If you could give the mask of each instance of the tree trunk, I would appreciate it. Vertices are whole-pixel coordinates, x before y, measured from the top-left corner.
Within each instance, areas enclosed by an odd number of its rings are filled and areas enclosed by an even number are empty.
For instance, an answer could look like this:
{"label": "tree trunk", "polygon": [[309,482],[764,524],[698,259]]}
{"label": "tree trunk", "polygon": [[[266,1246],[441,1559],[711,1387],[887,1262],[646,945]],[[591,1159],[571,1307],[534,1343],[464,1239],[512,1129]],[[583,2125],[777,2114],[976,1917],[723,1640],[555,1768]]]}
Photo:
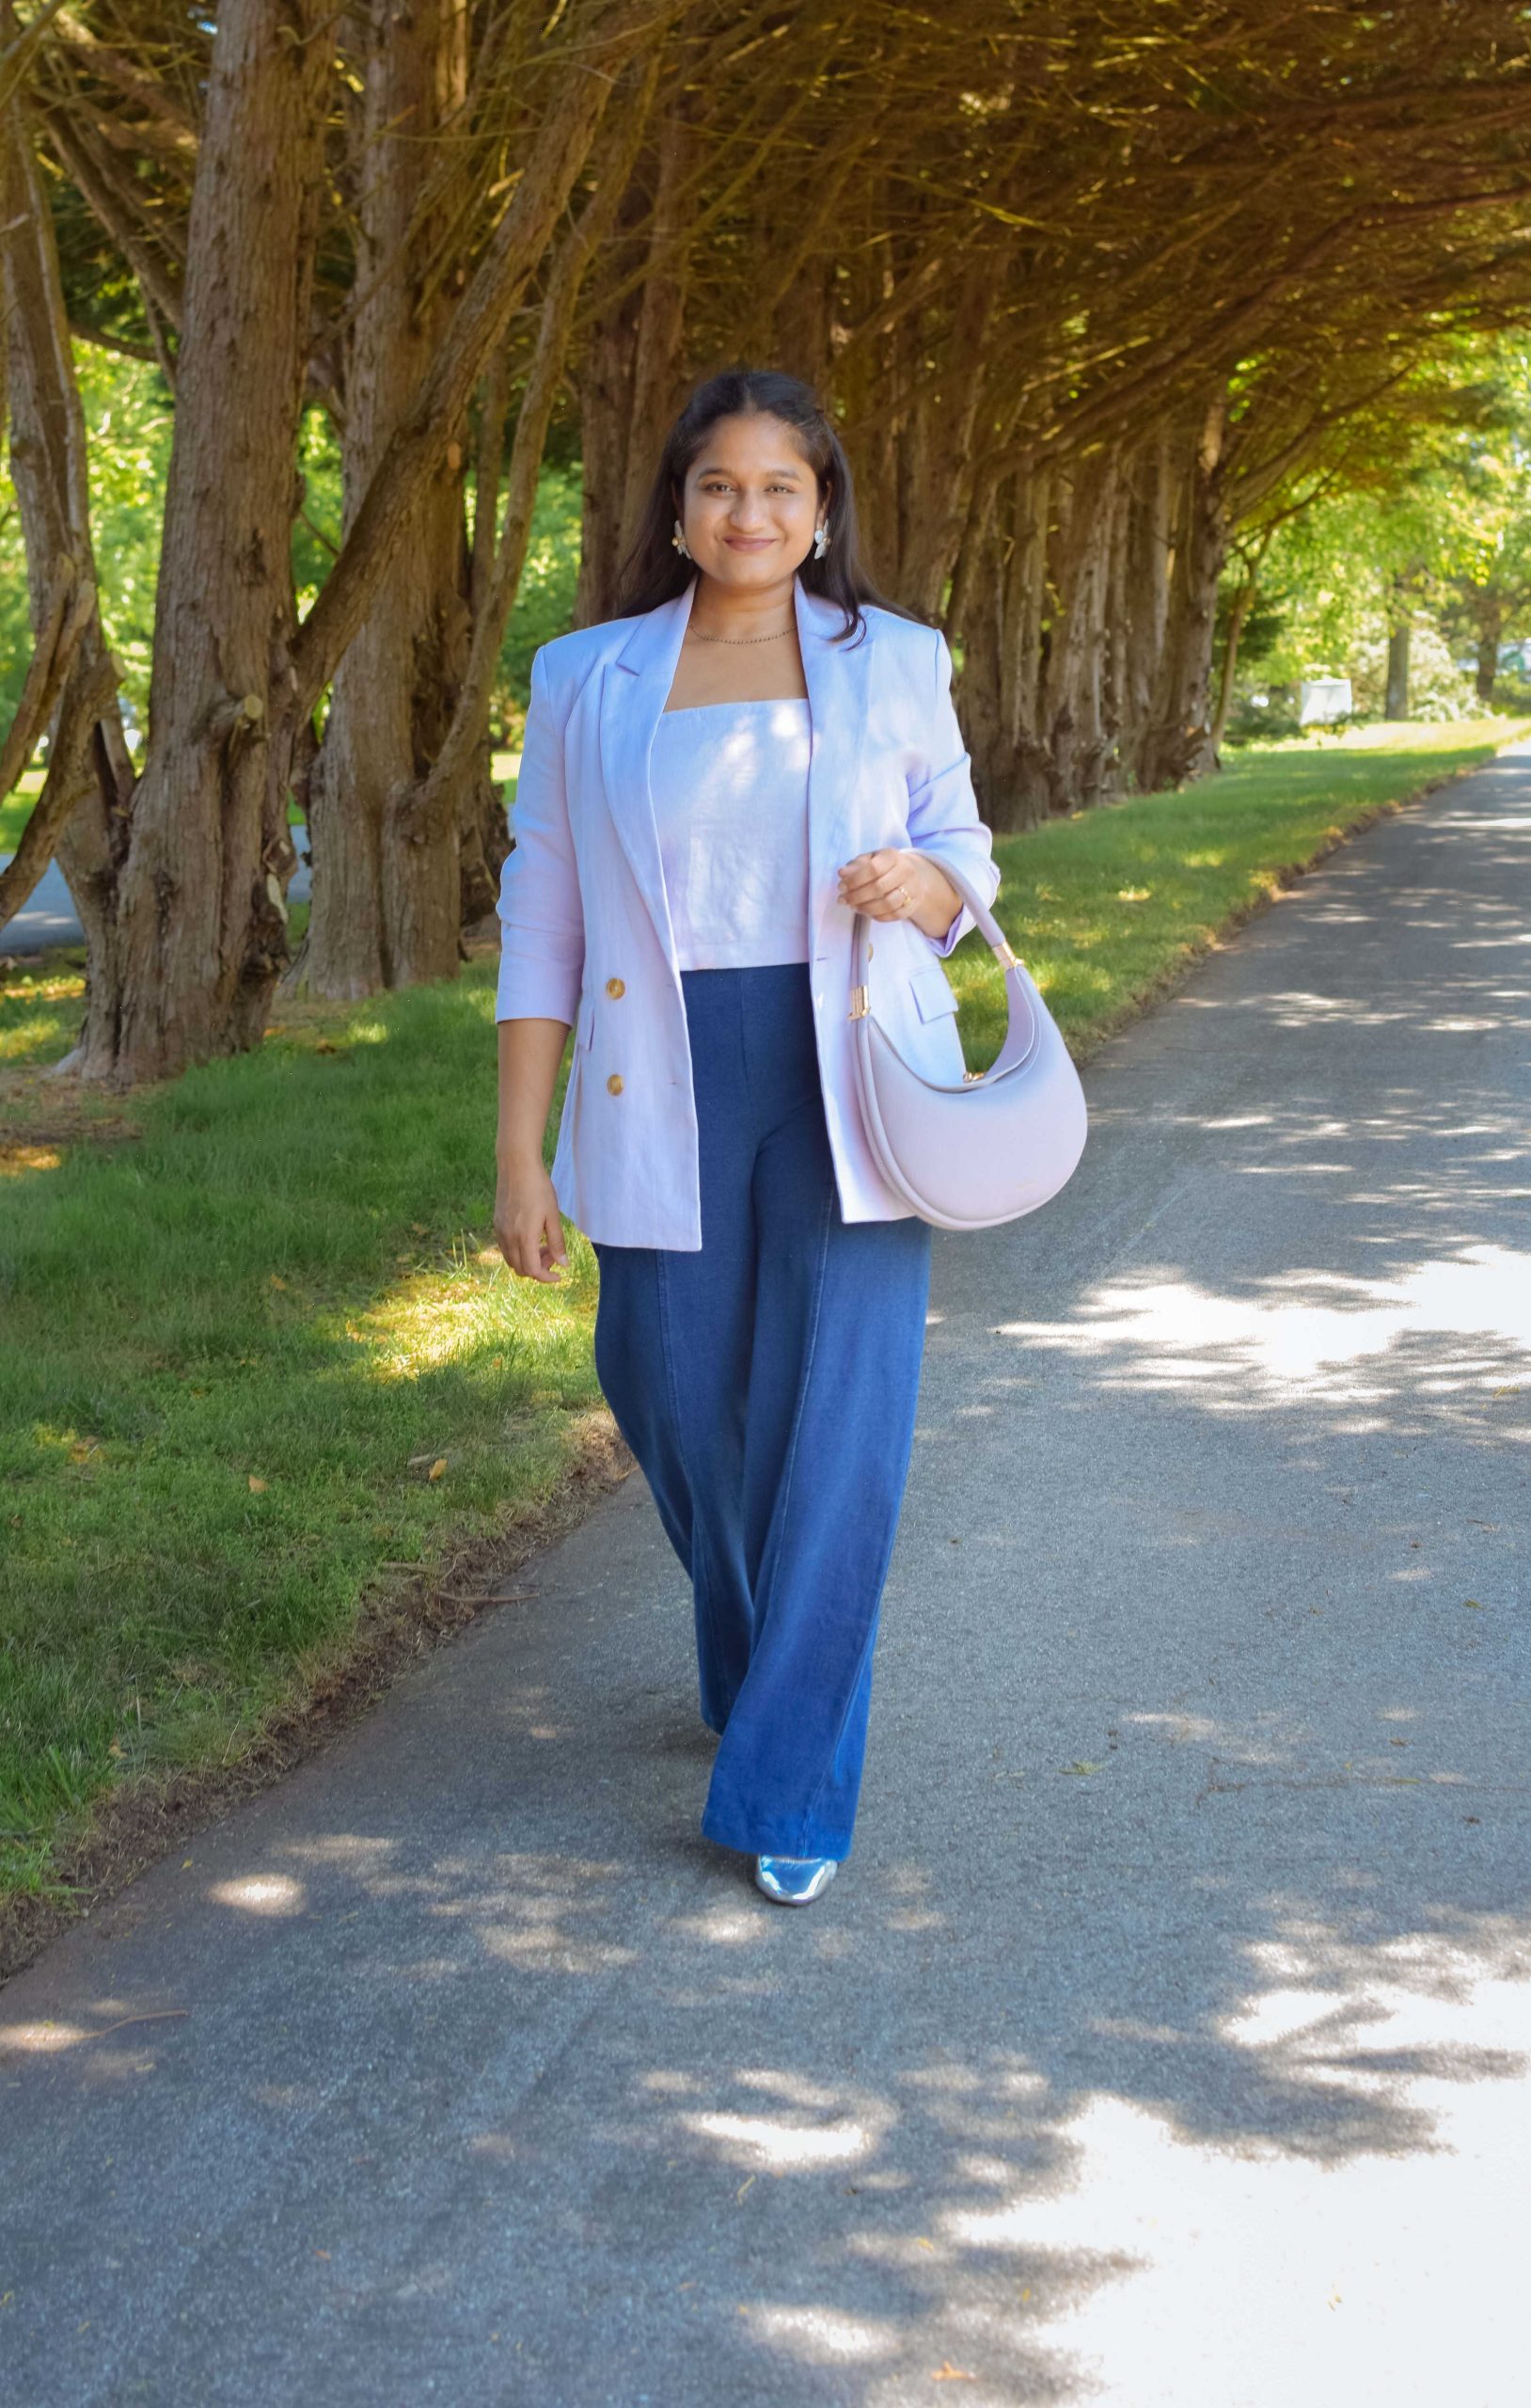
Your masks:
{"label": "tree trunk", "polygon": [[616,0],[592,29],[558,62],[529,134],[511,201],[469,276],[447,334],[402,416],[324,585],[292,642],[288,716],[302,719],[315,706],[366,618],[383,567],[412,537],[415,514],[439,465],[445,432],[463,422],[479,381],[503,340],[518,299],[544,259],[626,61],[648,54],[663,38],[676,0]]}
{"label": "tree trunk", "polygon": [[1129,573],[1134,504],[1130,451],[1125,442],[1115,445],[1115,469],[1102,577],[1101,705],[1105,742],[1097,794],[1097,800],[1114,800],[1129,784],[1128,757],[1131,669],[1130,630],[1134,600]]}
{"label": "tree trunk", "polygon": [[[469,277],[446,334],[410,396],[312,610],[297,627],[290,561],[297,427],[311,339],[312,259],[324,187],[323,139],[334,20],[310,0],[234,0],[218,17],[189,221],[184,323],[157,597],[148,763],[134,797],[131,844],[120,885],[111,990],[103,1002],[103,1036],[85,1066],[121,1085],[258,1042],[275,982],[288,959],[284,887],[295,861],[285,813],[291,773],[308,747],[306,724],[363,626],[389,562],[409,544],[441,456],[568,201],[623,64],[656,45],[668,24],[667,0],[615,0],[578,44],[549,59],[513,196]],[[389,806],[408,815],[415,788],[406,785]]]}
{"label": "tree trunk", "polygon": [[687,378],[685,344],[688,257],[685,247],[676,248],[684,230],[685,181],[696,156],[697,135],[683,102],[658,123],[649,269],[639,293],[623,464],[620,551],[624,558],[634,540],[648,496],[650,480],[670,424],[684,397]]}
{"label": "tree trunk", "polygon": [[1012,815],[1005,824],[1018,828],[1040,824],[1047,816],[1050,795],[1049,752],[1043,732],[1043,695],[1049,637],[1048,552],[1055,487],[1055,470],[1040,464],[1029,466],[1016,481],[1018,506],[1013,545],[1002,587],[1005,613],[1002,633],[1002,661],[1006,723],[1012,733],[1014,758],[1011,773]]}
{"label": "tree trunk", "polygon": [[[432,842],[406,842],[390,827],[389,800],[423,776],[444,742],[466,662],[469,617],[461,478],[466,429],[446,425],[418,501],[410,538],[383,567],[368,613],[337,671],[321,750],[309,784],[312,906],[306,944],[282,990],[344,999],[455,974],[461,953],[457,818],[448,815]],[[357,294],[345,378],[344,530],[348,534],[408,404],[443,339],[451,308],[441,278],[423,291],[420,271],[442,230],[419,207],[435,165],[437,126],[455,102],[458,0],[418,0],[415,8],[356,18],[365,97],[359,115]]]}
{"label": "tree trunk", "polygon": [[1110,742],[1104,718],[1101,674],[1106,642],[1105,615],[1111,549],[1117,515],[1118,461],[1113,452],[1103,450],[1061,470],[1059,506],[1051,548],[1050,581],[1055,597],[1045,679],[1042,727],[1048,750],[1051,809],[1060,813],[1086,806],[1100,799]]}
{"label": "tree trunk", "polygon": [[[696,131],[685,99],[660,121],[645,156],[629,158],[623,177],[608,271],[619,283],[646,264],[641,282],[598,313],[577,372],[583,473],[581,559],[574,615],[577,626],[591,625],[616,614],[624,566],[648,498],[649,484],[670,422],[683,399],[687,377],[684,342],[688,268],[686,249],[676,247],[685,227],[683,185],[696,156]],[[652,80],[635,104],[646,115]]]}
{"label": "tree trunk", "polygon": [[1235,594],[1228,619],[1211,737],[1213,752],[1220,754],[1231,707],[1239,650],[1244,625],[1257,596],[1258,589],[1256,578],[1252,572],[1241,582]]}
{"label": "tree trunk", "polygon": [[970,523],[961,549],[958,578],[953,595],[952,627],[960,634],[962,663],[955,695],[971,760],[972,779],[982,816],[992,828],[1001,828],[1006,776],[1014,759],[1011,734],[1004,721],[1001,672],[1002,635],[1002,535],[993,501],[979,524]]}
{"label": "tree trunk", "polygon": [[833,264],[822,259],[812,259],[797,272],[777,305],[774,317],[775,333],[763,346],[762,352],[823,392],[829,373],[831,347]]}
{"label": "tree trunk", "polygon": [[[487,756],[489,716],[495,674],[511,610],[524,566],[549,422],[568,353],[576,304],[591,260],[609,234],[615,208],[627,183],[658,73],[654,56],[639,63],[634,92],[608,115],[601,150],[593,162],[594,197],[560,240],[547,277],[535,348],[526,374],[505,482],[504,521],[496,531],[504,409],[492,392],[485,406],[498,409],[501,423],[481,448],[474,548],[472,634],[467,663],[446,739],[406,806],[394,812],[394,824],[405,841],[420,829],[429,836],[439,816],[452,809],[454,797],[471,784],[471,764]],[[509,847],[503,807],[497,800],[497,822],[483,838],[481,823],[465,828],[459,812],[465,917],[481,915],[494,907],[498,873]],[[481,880],[481,913],[474,914],[470,879]]]}
{"label": "tree trunk", "polygon": [[191,211],[183,338],[157,595],[147,763],[134,800],[130,847],[121,876],[113,994],[84,1069],[119,1084],[174,1074],[192,1062],[245,1049],[260,1036],[272,986],[287,957],[283,886],[294,863],[285,813],[288,764],[270,740],[275,673],[292,638],[294,611],[290,553],[295,438],[308,347],[310,277],[333,16],[315,0],[229,0],[219,13]]}
{"label": "tree trunk", "polygon": [[1399,582],[1396,591],[1388,638],[1384,717],[1390,721],[1407,721],[1409,714],[1410,662],[1412,631],[1408,595]]}
{"label": "tree trunk", "polygon": [[905,531],[900,600],[928,618],[938,618],[968,523],[976,473],[976,447],[986,387],[982,368],[1000,289],[986,261],[980,271],[971,271],[956,296],[953,323],[945,339],[939,375],[923,378],[903,449],[908,464],[904,514]]}
{"label": "tree trunk", "polygon": [[[53,222],[19,100],[15,95],[0,113],[0,258],[11,469],[26,553],[30,613],[35,639],[48,649],[28,684],[38,715],[13,733],[15,749],[30,754],[43,717],[49,731],[48,773],[7,874],[0,919],[18,909],[52,858],[60,865],[79,914],[87,950],[86,1014],[79,1041],[55,1070],[72,1072],[107,1034],[106,1005],[113,992],[116,876],[125,849],[132,767],[118,712],[116,671],[100,624],[89,516],[85,423],[75,376]],[[10,34],[15,20],[8,8],[0,11],[0,33]]]}
{"label": "tree trunk", "polygon": [[1142,752],[1142,784],[1150,792],[1178,785],[1214,767],[1209,707],[1217,596],[1229,534],[1223,498],[1223,466],[1228,398],[1222,392],[1207,407],[1199,423],[1179,480],[1165,636],[1151,721]]}
{"label": "tree trunk", "polygon": [[1125,626],[1122,751],[1130,784],[1141,791],[1161,666],[1166,626],[1173,545],[1171,519],[1173,479],[1168,431],[1160,430],[1140,449],[1127,472],[1129,495],[1128,524],[1124,541],[1122,608]]}
{"label": "tree trunk", "polygon": [[[597,624],[615,613],[622,563],[630,456],[628,441],[641,294],[639,286],[601,310],[588,337],[576,373],[582,459],[581,553],[574,613],[576,627]],[[629,230],[647,208],[645,198],[635,185],[624,193],[619,213],[619,228],[611,246],[612,268],[619,277],[638,255]]]}
{"label": "tree trunk", "polygon": [[[894,350],[894,335],[874,335],[846,360],[834,361],[831,406],[843,412],[846,445],[853,471],[862,552],[875,582],[902,600],[898,480],[898,449],[904,421],[896,402],[898,376]],[[876,244],[884,195],[884,178],[870,174],[852,198],[850,221],[841,232],[850,256],[835,293],[836,318],[859,322],[893,300],[897,277],[890,243]]]}
{"label": "tree trunk", "polygon": [[1476,620],[1476,690],[1478,700],[1488,706],[1492,705],[1499,669],[1499,656],[1504,626],[1504,613],[1495,595],[1480,595]]}
{"label": "tree trunk", "polygon": [[963,640],[964,658],[958,688],[975,782],[986,823],[1002,834],[1038,824],[1048,816],[1048,755],[1039,732],[1044,657],[1043,630],[1047,606],[1046,568],[1052,490],[1051,472],[1029,463],[997,483],[986,503],[977,499],[954,576],[950,626]]}

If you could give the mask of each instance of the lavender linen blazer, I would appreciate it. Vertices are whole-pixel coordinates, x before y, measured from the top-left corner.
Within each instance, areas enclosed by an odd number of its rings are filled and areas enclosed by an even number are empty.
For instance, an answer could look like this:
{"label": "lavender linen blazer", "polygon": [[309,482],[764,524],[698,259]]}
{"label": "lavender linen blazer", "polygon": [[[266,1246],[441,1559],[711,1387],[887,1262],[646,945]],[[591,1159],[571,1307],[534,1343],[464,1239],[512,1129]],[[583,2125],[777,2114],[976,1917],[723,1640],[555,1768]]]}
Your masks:
{"label": "lavender linen blazer", "polygon": [[[658,609],[575,631],[542,646],[534,658],[510,853],[500,878],[501,950],[495,1018],[551,1017],[575,1027],[575,1043],[551,1174],[560,1212],[590,1238],[613,1244],[694,1251],[702,1246],[698,1132],[686,1016],[649,783],[650,744],[672,684],[697,580]],[[849,1016],[853,912],[835,899],[841,863],[876,847],[909,847],[954,861],[990,901],[1000,882],[990,832],[978,817],[967,753],[950,694],[951,655],[939,631],[868,606],[864,637],[833,643],[843,614],[795,578],[795,603],[812,727],[808,787],[812,986],[825,1115],[844,1220],[908,1218],[911,1209],[881,1178],[860,1126]],[[912,1065],[937,1081],[959,1083],[963,1066],[954,994],[939,961],[974,925],[966,905],[939,941],[907,921],[876,923],[873,940],[877,1014]]]}

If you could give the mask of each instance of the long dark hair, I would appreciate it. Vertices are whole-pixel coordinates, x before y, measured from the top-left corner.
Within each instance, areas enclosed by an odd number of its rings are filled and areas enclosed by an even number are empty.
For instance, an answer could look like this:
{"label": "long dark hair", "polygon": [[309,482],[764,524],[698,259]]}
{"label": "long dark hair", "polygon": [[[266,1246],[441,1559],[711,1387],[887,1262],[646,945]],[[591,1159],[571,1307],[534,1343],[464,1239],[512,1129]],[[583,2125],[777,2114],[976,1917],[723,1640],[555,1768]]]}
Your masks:
{"label": "long dark hair", "polygon": [[718,373],[694,388],[669,431],[634,541],[620,573],[618,614],[623,616],[648,611],[677,596],[698,571],[671,547],[676,495],[718,420],[734,415],[766,414],[790,427],[814,474],[821,499],[827,483],[832,491],[826,523],[830,540],[823,560],[808,553],[797,572],[806,589],[839,605],[845,622],[834,640],[840,642],[864,628],[860,605],[871,604],[908,619],[916,616],[877,591],[861,562],[851,470],[840,439],[811,386],[785,372],[739,367]]}

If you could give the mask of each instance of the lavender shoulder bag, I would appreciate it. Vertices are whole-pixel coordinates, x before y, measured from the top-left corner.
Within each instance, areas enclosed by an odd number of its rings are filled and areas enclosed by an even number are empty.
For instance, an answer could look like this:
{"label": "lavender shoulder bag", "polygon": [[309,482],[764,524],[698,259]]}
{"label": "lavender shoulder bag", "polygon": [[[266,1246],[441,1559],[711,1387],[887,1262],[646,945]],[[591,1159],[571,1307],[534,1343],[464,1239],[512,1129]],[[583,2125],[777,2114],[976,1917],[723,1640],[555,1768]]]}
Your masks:
{"label": "lavender shoulder bag", "polygon": [[878,1021],[870,972],[872,923],[860,912],[854,919],[851,1018],[855,1024],[858,1091],[867,1137],[885,1178],[921,1217],[942,1228],[966,1229],[994,1226],[1033,1212],[1062,1189],[1080,1161],[1087,1133],[1086,1102],[1077,1069],[1040,992],[987,907],[960,873],[943,858],[939,865],[968,907],[1005,974],[1009,1025],[1003,1046],[986,1073],[967,1072],[957,1085],[934,1084],[906,1062]]}

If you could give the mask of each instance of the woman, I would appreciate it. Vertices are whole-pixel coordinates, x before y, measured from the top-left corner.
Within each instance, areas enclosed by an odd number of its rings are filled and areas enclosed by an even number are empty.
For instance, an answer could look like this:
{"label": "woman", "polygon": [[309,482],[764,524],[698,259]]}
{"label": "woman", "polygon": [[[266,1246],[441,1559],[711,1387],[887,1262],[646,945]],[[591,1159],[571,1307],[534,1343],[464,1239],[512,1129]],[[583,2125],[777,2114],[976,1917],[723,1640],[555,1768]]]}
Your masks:
{"label": "woman", "polygon": [[[603,1390],[693,1586],[702,1718],[719,1735],[702,1830],[755,1859],[755,1883],[774,1901],[801,1906],[821,1895],[850,1847],[865,1742],[874,1635],[909,1462],[924,1333],[931,1230],[884,1181],[860,1126],[848,1012],[854,916],[876,920],[879,1017],[912,1065],[949,1084],[963,1067],[952,990],[939,962],[974,923],[940,865],[944,855],[990,900],[999,881],[950,695],[951,659],[941,634],[878,597],[859,563],[851,475],[837,436],[807,387],[781,373],[738,371],[702,384],[671,427],[626,571],[623,616],[561,637],[537,653],[500,910],[497,1243],[513,1272],[550,1282],[567,1266],[560,1212],[587,1232],[600,1265],[594,1360]],[[541,1148],[569,1027],[576,1041],[551,1175]]]}

